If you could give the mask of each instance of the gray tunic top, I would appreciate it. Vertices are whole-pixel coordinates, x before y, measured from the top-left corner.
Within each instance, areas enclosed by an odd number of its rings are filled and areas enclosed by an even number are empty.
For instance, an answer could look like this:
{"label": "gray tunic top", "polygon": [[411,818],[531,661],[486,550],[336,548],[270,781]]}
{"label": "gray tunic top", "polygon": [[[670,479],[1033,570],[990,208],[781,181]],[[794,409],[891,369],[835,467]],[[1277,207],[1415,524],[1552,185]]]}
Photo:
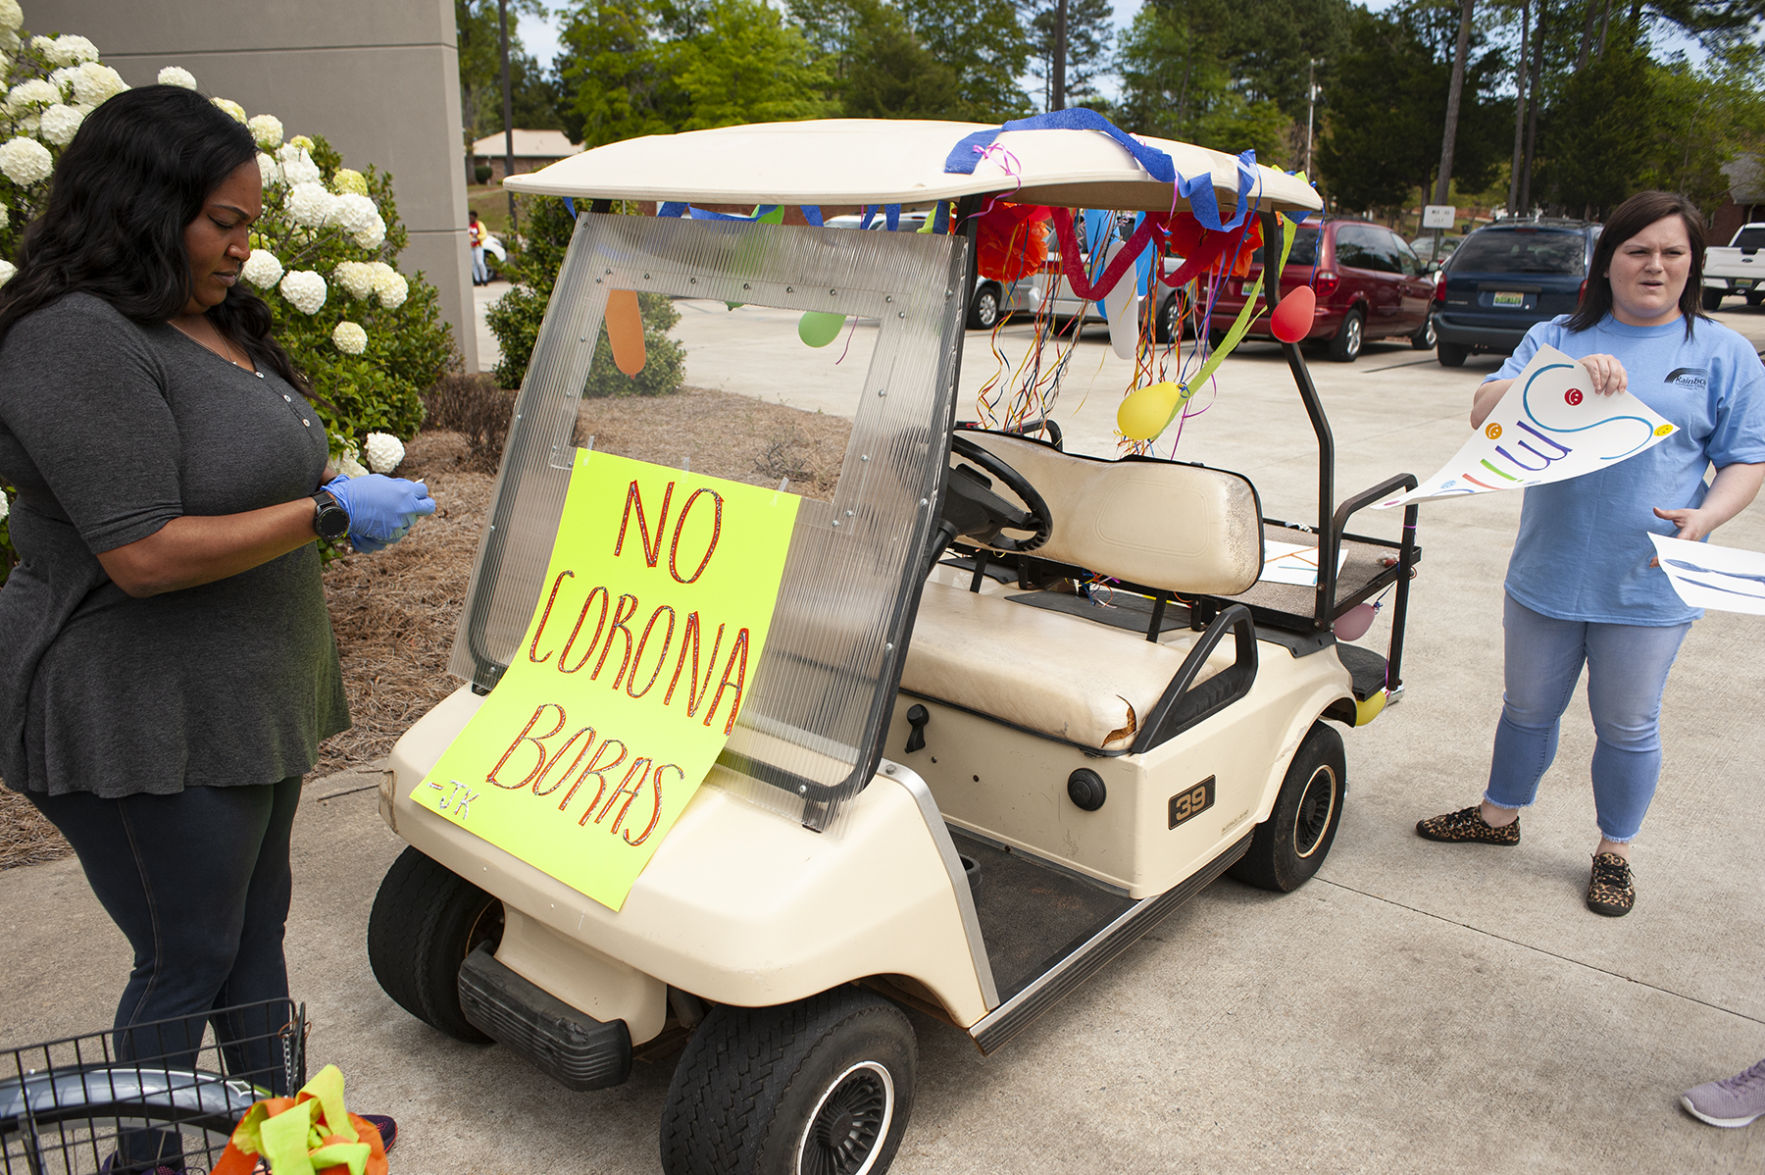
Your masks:
{"label": "gray tunic top", "polygon": [[319,741],[349,725],[315,544],[219,582],[134,600],[107,578],[95,554],[142,539],[182,515],[226,515],[286,502],[314,492],[327,461],[327,433],[308,403],[272,372],[242,370],[167,325],[137,326],[97,297],[73,293],[17,322],[0,345],[0,475],[19,490],[9,523],[20,562],[0,593],[0,777],[15,791],[172,794],[186,787],[262,784],[304,773],[315,763]]}

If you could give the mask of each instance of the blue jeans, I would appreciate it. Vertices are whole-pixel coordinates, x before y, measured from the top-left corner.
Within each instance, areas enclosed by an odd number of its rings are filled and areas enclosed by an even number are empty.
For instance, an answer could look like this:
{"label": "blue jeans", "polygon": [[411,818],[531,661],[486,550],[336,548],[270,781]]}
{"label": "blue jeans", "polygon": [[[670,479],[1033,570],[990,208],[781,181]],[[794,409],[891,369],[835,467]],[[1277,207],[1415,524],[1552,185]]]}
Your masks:
{"label": "blue jeans", "polygon": [[[290,837],[302,779],[295,777],[274,784],[220,788],[194,787],[172,795],[135,795],[109,800],[81,792],[55,796],[24,793],[73,846],[96,897],[131,944],[135,961],[115,1016],[119,1060],[167,1054],[171,1066],[192,1062],[211,1012],[237,1005],[288,997],[283,935],[291,898]],[[216,1036],[231,1072],[251,1073],[260,1084],[274,1084],[256,1072],[280,1067],[281,1057],[262,1039],[236,1045],[241,1038],[262,1037],[264,1026],[216,1022]],[[145,1041],[129,1029],[145,1022],[187,1018],[188,1032],[162,1031]]]}
{"label": "blue jeans", "polygon": [[1588,670],[1588,700],[1596,736],[1592,778],[1598,826],[1603,837],[1618,843],[1635,839],[1656,787],[1660,769],[1659,711],[1666,678],[1691,623],[1663,627],[1568,621],[1545,617],[1506,596],[1504,612],[1505,646],[1505,687],[1503,711],[1497,727],[1486,801],[1506,808],[1522,808],[1534,802],[1540,780],[1556,754],[1560,720],[1585,663]]}

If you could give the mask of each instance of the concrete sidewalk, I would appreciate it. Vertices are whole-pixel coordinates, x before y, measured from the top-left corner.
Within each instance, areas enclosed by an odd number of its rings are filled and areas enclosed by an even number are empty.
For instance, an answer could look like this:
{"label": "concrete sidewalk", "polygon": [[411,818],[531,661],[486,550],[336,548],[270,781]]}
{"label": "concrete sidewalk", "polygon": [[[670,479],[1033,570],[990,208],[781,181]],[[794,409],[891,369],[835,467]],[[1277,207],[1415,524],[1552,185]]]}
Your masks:
{"label": "concrete sidewalk", "polygon": [[[901,1175],[1100,1172],[1757,1171],[1765,1167],[1765,1125],[1725,1132],[1694,1122],[1676,1106],[1680,1090],[1765,1057],[1765,831],[1758,818],[1757,718],[1765,704],[1764,622],[1715,612],[1695,626],[1668,687],[1664,720],[1667,767],[1636,858],[1639,905],[1626,919],[1597,918],[1581,905],[1595,833],[1585,768],[1593,747],[1584,698],[1571,704],[1558,759],[1517,849],[1429,844],[1412,833],[1415,819],[1471,802],[1481,786],[1500,697],[1500,583],[1520,499],[1499,495],[1423,509],[1424,559],[1409,630],[1406,699],[1368,728],[1346,733],[1350,797],[1332,854],[1315,881],[1283,898],[1219,882],[996,1055],[982,1058],[962,1033],[917,1015],[921,1055],[914,1118],[893,1170]],[[337,1062],[349,1078],[352,1107],[399,1117],[398,1175],[518,1172],[656,1172],[657,1126],[675,1055],[641,1058],[628,1085],[583,1095],[565,1091],[503,1050],[454,1044],[408,1016],[381,993],[367,968],[366,917],[382,873],[403,846],[377,819],[373,775],[342,775],[311,783],[295,829],[296,900],[288,932],[293,991],[309,1008],[312,1065]],[[0,1043],[13,1045],[105,1026],[129,963],[123,941],[93,900],[74,861],[0,872]],[[1492,367],[1486,359],[1448,373],[1423,354],[1372,347],[1357,365],[1314,367],[1337,431],[1342,496],[1402,468],[1426,476],[1457,447],[1470,390]],[[1247,350],[1189,459],[1246,458],[1271,514],[1294,517],[1312,469],[1298,412],[1272,350]],[[1756,507],[1717,535],[1723,544],[1765,550],[1765,510]],[[1765,338],[1765,310],[1720,317]],[[1093,404],[1072,431],[1095,429]]]}

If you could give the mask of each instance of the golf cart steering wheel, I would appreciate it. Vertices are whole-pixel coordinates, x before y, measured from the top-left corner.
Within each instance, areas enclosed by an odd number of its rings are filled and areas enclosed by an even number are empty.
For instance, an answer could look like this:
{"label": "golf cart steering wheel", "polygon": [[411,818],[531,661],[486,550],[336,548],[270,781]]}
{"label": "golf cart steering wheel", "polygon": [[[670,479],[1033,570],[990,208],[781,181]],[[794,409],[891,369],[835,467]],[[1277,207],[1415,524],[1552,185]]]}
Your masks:
{"label": "golf cart steering wheel", "polygon": [[[1042,546],[1051,534],[1051,516],[1046,500],[1018,471],[989,450],[958,432],[952,436],[951,451],[999,481],[1025,507],[1022,511],[993,491],[988,480],[963,465],[952,469],[945,497],[944,515],[958,528],[956,533],[1003,552],[1027,552]],[[1028,539],[1004,538],[1001,530],[1030,531]]]}

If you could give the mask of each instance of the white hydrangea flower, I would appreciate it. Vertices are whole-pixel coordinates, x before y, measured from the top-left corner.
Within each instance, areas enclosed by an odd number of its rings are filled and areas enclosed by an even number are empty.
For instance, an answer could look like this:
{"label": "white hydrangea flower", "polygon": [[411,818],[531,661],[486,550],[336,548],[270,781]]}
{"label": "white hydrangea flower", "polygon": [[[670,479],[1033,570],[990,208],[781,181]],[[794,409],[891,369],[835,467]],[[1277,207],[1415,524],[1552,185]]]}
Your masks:
{"label": "white hydrangea flower", "polygon": [[284,127],[280,120],[271,114],[260,114],[249,119],[246,124],[258,145],[266,151],[276,149],[283,141]]}
{"label": "white hydrangea flower", "polygon": [[315,146],[315,141],[308,136],[303,134],[298,134],[289,138],[288,143],[310,153]]}
{"label": "white hydrangea flower", "polygon": [[405,458],[405,449],[401,441],[393,435],[382,432],[370,432],[365,439],[364,450],[366,463],[372,472],[384,475],[390,474]]}
{"label": "white hydrangea flower", "polygon": [[[46,58],[53,64],[59,66],[71,66],[97,61],[100,55],[96,45],[86,37],[75,35],[63,35],[50,40],[42,49]],[[47,38],[33,38],[33,45],[37,41]]]}
{"label": "white hydrangea flower", "polygon": [[353,242],[359,247],[366,250],[378,249],[385,239],[387,226],[376,210],[371,221],[350,234]]}
{"label": "white hydrangea flower", "polygon": [[262,184],[266,189],[278,185],[284,181],[281,167],[273,157],[263,152],[259,152],[255,157],[259,167]]}
{"label": "white hydrangea flower", "polygon": [[334,280],[351,297],[356,300],[365,300],[374,293],[375,288],[376,272],[372,264],[352,261],[346,261],[339,264],[334,271]]}
{"label": "white hydrangea flower", "polygon": [[327,288],[322,276],[311,270],[293,270],[284,275],[279,285],[280,292],[296,309],[307,315],[316,314],[326,301]]}
{"label": "white hydrangea flower", "polygon": [[77,67],[62,67],[51,72],[48,78],[48,82],[55,87],[60,97],[56,100],[61,100],[74,95],[74,84],[73,80],[78,71]]}
{"label": "white hydrangea flower", "polygon": [[0,491],[0,521],[5,521],[9,514],[9,501],[7,495],[2,491]]}
{"label": "white hydrangea flower", "polygon": [[370,472],[359,460],[355,454],[353,445],[349,450],[335,459],[334,464],[336,471],[341,475],[352,478],[365,476]]}
{"label": "white hydrangea flower", "polygon": [[13,86],[8,92],[6,98],[6,110],[13,115],[18,115],[30,109],[44,107],[61,100],[62,95],[56,86],[45,80],[33,78]]}
{"label": "white hydrangea flower", "polygon": [[215,106],[243,125],[248,120],[244,108],[236,102],[222,97],[215,97],[210,100]]}
{"label": "white hydrangea flower", "polygon": [[36,184],[49,177],[53,169],[53,159],[48,149],[34,139],[20,136],[0,145],[0,174],[14,183],[26,187]]}
{"label": "white hydrangea flower", "polygon": [[277,285],[284,275],[284,266],[269,250],[254,248],[241,268],[241,275],[251,284],[262,289],[268,289]]}
{"label": "white hydrangea flower", "polygon": [[369,195],[365,176],[357,170],[341,167],[332,178],[332,190],[340,195],[354,194],[364,196]]}
{"label": "white hydrangea flower", "polygon": [[0,0],[0,30],[15,33],[23,26],[23,12],[17,0]]}
{"label": "white hydrangea flower", "polygon": [[380,215],[372,199],[364,195],[347,193],[335,196],[330,219],[330,223],[342,228],[347,232],[354,234],[367,230]]}
{"label": "white hydrangea flower", "polygon": [[[343,353],[353,355],[362,354],[366,349],[368,338],[366,331],[360,324],[346,320],[339,322],[332,332],[332,343]],[[373,437],[369,436],[370,452]]]}
{"label": "white hydrangea flower", "polygon": [[41,116],[39,129],[41,138],[56,147],[65,147],[69,144],[86,116],[72,106],[57,103],[47,108]]}
{"label": "white hydrangea flower", "polygon": [[9,215],[9,207],[0,201],[0,229],[4,229],[8,226],[10,218]]}
{"label": "white hydrangea flower", "polygon": [[386,309],[397,309],[408,298],[409,286],[407,279],[385,262],[373,262],[372,266],[375,271],[373,282],[373,291],[381,306]]}
{"label": "white hydrangea flower", "polygon": [[320,184],[313,182],[299,182],[294,184],[285,202],[284,207],[290,219],[298,225],[313,228],[322,227],[331,219],[337,199]]}
{"label": "white hydrangea flower", "polygon": [[284,176],[289,184],[314,183],[321,183],[322,175],[317,165],[313,162],[308,149],[297,145],[292,141],[283,145],[277,152],[277,158],[282,167]]}
{"label": "white hydrangea flower", "polygon": [[4,285],[8,281],[16,274],[17,270],[15,265],[8,261],[0,260],[0,285]]}
{"label": "white hydrangea flower", "polygon": [[117,71],[96,62],[87,62],[79,66],[77,71],[70,78],[75,97],[79,103],[95,106],[129,88]]}
{"label": "white hydrangea flower", "polygon": [[170,85],[193,90],[198,88],[194,75],[184,68],[176,66],[168,66],[161,69],[156,77],[159,84]]}

